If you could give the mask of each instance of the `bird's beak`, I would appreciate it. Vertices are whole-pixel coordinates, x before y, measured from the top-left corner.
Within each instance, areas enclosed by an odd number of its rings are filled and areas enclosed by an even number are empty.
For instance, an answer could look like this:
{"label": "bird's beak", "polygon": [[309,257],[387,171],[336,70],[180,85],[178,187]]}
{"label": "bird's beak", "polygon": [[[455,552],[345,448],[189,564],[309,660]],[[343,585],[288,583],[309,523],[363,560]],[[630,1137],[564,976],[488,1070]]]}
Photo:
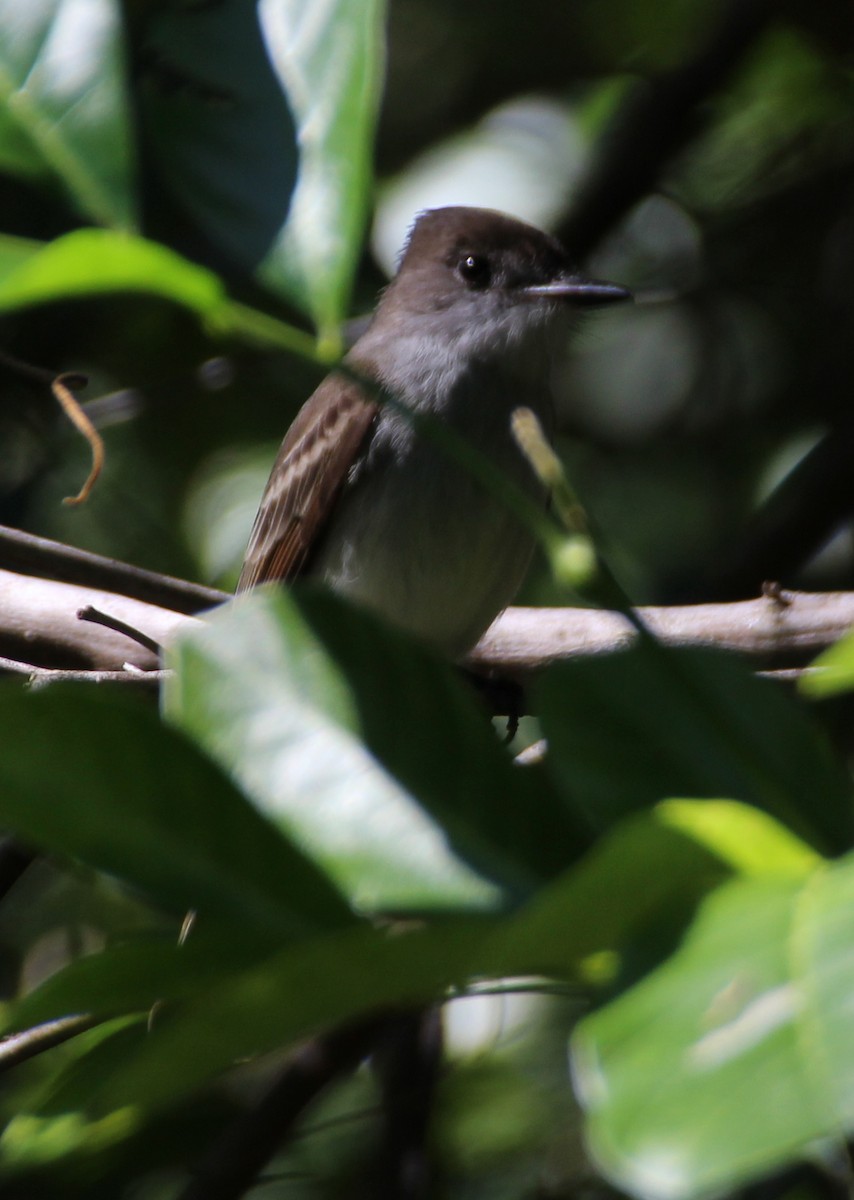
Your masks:
{"label": "bird's beak", "polygon": [[532,298],[550,298],[558,300],[566,300],[578,305],[586,307],[600,306],[633,299],[631,291],[617,284],[589,279],[578,276],[567,276],[542,285],[531,285],[522,289],[523,294]]}

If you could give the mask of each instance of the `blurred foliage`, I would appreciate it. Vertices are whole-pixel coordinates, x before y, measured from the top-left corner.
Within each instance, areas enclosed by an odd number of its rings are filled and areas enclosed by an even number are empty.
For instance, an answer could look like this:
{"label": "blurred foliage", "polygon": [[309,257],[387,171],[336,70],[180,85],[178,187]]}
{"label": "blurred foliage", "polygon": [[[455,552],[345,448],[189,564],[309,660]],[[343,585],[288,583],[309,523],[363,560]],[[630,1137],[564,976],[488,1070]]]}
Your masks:
{"label": "blurred foliage", "polygon": [[[162,1162],[179,1170],[201,1152],[157,1133],[163,1113],[182,1113],[200,1092],[214,1105],[198,1122],[213,1133],[240,1098],[215,1086],[223,1069],[359,1015],[457,993],[466,980],[504,979],[517,1010],[504,1030],[479,1032],[450,1015],[450,1053],[463,1059],[436,1124],[450,1171],[477,1193],[497,1186],[486,1160],[507,1159],[512,1179],[540,1177],[548,1144],[563,1148],[562,1187],[583,1167],[566,1068],[539,1061],[538,1040],[560,1045],[583,1005],[619,997],[579,1025],[574,1049],[578,1094],[591,1111],[593,1146],[609,1174],[640,1194],[694,1197],[709,1184],[733,1183],[792,1157],[848,1122],[844,1012],[850,985],[845,940],[849,857],[832,869],[812,846],[851,823],[850,791],[829,768],[824,740],[791,700],[755,701],[751,676],[713,656],[629,654],[612,663],[665,700],[669,672],[684,718],[676,722],[668,705],[629,705],[607,725],[621,728],[627,754],[607,780],[613,803],[590,809],[609,749],[579,752],[564,667],[544,674],[537,707],[553,747],[541,770],[512,768],[453,668],[335,598],[309,590],[284,597],[265,593],[219,613],[176,647],[166,710],[245,786],[246,794],[145,706],[83,688],[54,687],[29,698],[9,684],[0,698],[0,820],[31,844],[122,881],[136,899],[90,906],[94,932],[60,945],[4,1016],[9,1030],[83,1011],[102,1024],[10,1076],[0,1167],[10,1185],[36,1186],[41,1173],[72,1195],[76,1174],[122,1195]],[[791,817],[809,842],[748,802],[656,799],[683,788],[687,759],[696,795],[714,796],[722,781]],[[752,1109],[757,1045],[764,1075],[779,1079],[779,1101],[752,1119],[715,1097],[737,1090]],[[699,903],[701,919],[678,954],[632,989],[690,921]],[[333,1168],[316,1170],[307,1194],[337,1194]],[[810,1109],[797,1096],[819,1066],[825,1087]],[[402,704],[393,678],[416,680],[419,703]],[[782,765],[764,751],[775,736],[787,740],[791,758]],[[815,1063],[807,1023],[833,1042]],[[176,939],[182,913],[192,903],[197,918],[187,938]],[[564,1003],[549,1003],[546,978],[563,982]],[[730,709],[749,716],[753,740],[746,743]],[[681,1154],[656,1174],[657,1157],[675,1143]],[[352,1119],[371,1123],[373,1105],[363,1096]],[[263,1077],[243,1080],[244,1104],[263,1087]],[[565,1114],[553,1122],[531,1117],[558,1102]],[[632,1098],[655,1083],[657,1104],[637,1105]],[[60,930],[72,917],[54,905],[49,928]],[[394,908],[397,928],[370,919]],[[808,958],[786,956],[794,935]],[[699,1082],[691,1064],[703,1053]],[[662,1076],[652,1064],[673,1059]],[[382,662],[383,679],[365,670]]]}
{"label": "blurred foliage", "polygon": [[[450,667],[332,598],[306,591],[227,610],[175,650],[164,724],[144,703],[78,689],[0,695],[0,823],[51,857],[25,872],[0,905],[0,958],[5,1030],[84,1011],[102,1023],[1,1075],[0,1195],[178,1200],[192,1171],[275,1079],[290,1045],[378,1009],[445,999],[449,1070],[438,1085],[432,1135],[440,1196],[545,1200],[626,1192],[656,1200],[688,1200],[761,1182],[763,1196],[827,1196],[838,1183],[854,1121],[849,1023],[852,818],[847,708],[805,704],[714,654],[664,654],[649,642],[607,660],[556,665],[537,684],[532,701],[551,750],[543,763],[517,768]],[[89,412],[107,440],[107,470],[84,509],[60,507],[86,473],[86,454],[44,389],[0,360],[0,521],[177,574],[232,584],[275,443],[336,352],[345,320],[369,311],[416,210],[441,203],[487,204],[565,232],[593,171],[655,155],[656,129],[643,145],[620,139],[620,115],[715,44],[723,7],[709,0],[528,1],[376,0],[124,0],[0,2],[0,346],[44,369],[88,372]],[[847,4],[789,1],[766,14],[686,119],[679,151],[654,160],[656,183],[587,254],[590,271],[636,288],[638,304],[591,319],[557,377],[563,458],[633,601],[754,595],[762,580],[851,588],[854,205],[854,17]],[[325,1092],[266,1170],[259,1197],[378,1195],[370,1173],[384,1136],[379,1072],[364,1066]],[[841,645],[802,689],[813,698],[851,692],[851,648]],[[527,584],[526,599],[566,601],[545,560]],[[177,938],[187,908],[199,915],[183,944]]]}

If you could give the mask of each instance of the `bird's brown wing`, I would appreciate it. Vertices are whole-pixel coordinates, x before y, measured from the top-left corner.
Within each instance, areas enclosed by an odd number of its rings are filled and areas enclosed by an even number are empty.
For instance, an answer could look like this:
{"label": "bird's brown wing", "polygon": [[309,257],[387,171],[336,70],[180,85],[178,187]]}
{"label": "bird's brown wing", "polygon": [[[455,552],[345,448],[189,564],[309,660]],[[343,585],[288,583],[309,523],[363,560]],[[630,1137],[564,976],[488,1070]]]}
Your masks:
{"label": "bird's brown wing", "polygon": [[301,409],[287,433],[271,473],[253,527],[237,589],[239,593],[263,582],[292,579],[300,570],[335,501],[377,411],[378,403],[368,400],[356,382],[334,374],[327,377]]}

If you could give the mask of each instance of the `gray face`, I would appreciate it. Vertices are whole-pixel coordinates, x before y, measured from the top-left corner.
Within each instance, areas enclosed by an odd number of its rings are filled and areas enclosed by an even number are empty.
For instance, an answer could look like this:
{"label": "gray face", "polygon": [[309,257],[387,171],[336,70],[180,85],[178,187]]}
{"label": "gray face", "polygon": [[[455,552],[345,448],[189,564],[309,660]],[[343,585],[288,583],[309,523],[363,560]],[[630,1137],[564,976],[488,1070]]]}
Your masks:
{"label": "gray face", "polygon": [[[561,244],[541,231],[505,215],[482,209],[446,208],[425,213],[417,220],[402,256],[397,276],[382,298],[372,328],[373,337],[383,344],[383,355],[388,361],[404,354],[411,360],[429,351],[414,344],[413,339],[432,342],[431,354],[456,354],[483,360],[500,356],[509,371],[516,356],[523,355],[522,370],[539,372],[554,349],[556,335],[565,335],[583,308],[619,299],[627,294],[620,287],[584,280],[576,274]],[[408,340],[395,351],[393,339]]]}
{"label": "gray face", "polygon": [[527,294],[526,287],[553,283],[572,274],[562,247],[546,234],[499,214],[469,209],[441,209],[423,215],[416,224],[402,257],[398,274],[381,301],[376,320],[378,327],[394,326],[398,334],[416,325],[425,336],[439,336],[453,342],[494,340],[499,351],[505,349],[507,337],[515,342],[555,318],[563,306],[559,303]]}

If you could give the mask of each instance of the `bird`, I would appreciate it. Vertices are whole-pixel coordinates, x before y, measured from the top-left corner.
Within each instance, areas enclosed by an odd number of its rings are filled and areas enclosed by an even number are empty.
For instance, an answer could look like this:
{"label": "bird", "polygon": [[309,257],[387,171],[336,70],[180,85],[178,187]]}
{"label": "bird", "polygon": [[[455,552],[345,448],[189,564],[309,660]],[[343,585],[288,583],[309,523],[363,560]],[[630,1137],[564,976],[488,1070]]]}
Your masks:
{"label": "bird", "polygon": [[[456,206],[426,210],[414,220],[394,277],[382,293],[368,328],[305,403],[287,432],[272,469],[251,532],[237,588],[238,594],[263,583],[306,577],[321,580],[337,592],[426,641],[454,661],[464,657],[519,590],[533,551],[533,536],[516,515],[425,435],[400,407],[434,418],[470,443],[537,502],[547,505],[546,490],[512,436],[511,416],[518,407],[531,408],[548,437],[553,437],[555,414],[550,382],[554,367],[584,310],[631,298],[625,287],[580,276],[558,239],[514,217],[490,209]],[[381,392],[395,397],[395,405],[382,403]]]}

